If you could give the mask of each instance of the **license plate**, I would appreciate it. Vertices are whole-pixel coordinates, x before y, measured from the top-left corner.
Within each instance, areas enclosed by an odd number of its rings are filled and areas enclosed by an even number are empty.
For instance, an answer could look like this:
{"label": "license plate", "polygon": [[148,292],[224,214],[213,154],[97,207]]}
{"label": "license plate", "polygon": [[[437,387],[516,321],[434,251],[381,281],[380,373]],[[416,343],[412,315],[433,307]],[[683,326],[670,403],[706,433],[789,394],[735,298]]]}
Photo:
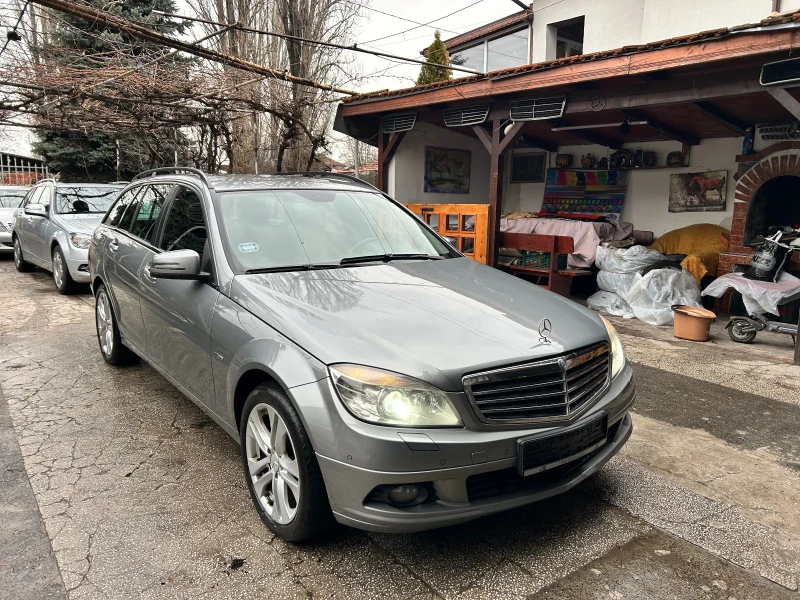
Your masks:
{"label": "license plate", "polygon": [[526,476],[548,470],[570,462],[590,453],[605,444],[607,439],[608,417],[607,413],[601,413],[588,422],[578,424],[551,434],[531,436],[517,440],[518,452],[518,468],[521,475]]}

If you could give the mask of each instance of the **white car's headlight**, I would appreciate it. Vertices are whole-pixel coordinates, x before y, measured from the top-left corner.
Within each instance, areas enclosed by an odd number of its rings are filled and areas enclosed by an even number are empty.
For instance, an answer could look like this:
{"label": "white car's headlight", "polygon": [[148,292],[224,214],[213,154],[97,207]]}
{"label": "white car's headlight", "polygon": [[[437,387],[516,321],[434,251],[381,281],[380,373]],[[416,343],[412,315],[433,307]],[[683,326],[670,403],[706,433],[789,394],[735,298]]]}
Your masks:
{"label": "white car's headlight", "polygon": [[625,360],[623,348],[621,340],[614,326],[605,318],[601,316],[602,319],[607,329],[611,345],[612,361],[612,371],[611,375],[612,379],[622,370],[625,364]]}
{"label": "white car's headlight", "polygon": [[444,392],[426,383],[410,377],[370,367],[347,364],[338,364],[330,368],[333,383],[343,403],[354,416],[362,420],[377,424],[407,427],[448,427],[461,426],[462,422],[457,413]]}
{"label": "white car's headlight", "polygon": [[91,240],[90,236],[74,233],[70,233],[69,236],[70,241],[73,246],[79,249],[88,249],[90,245]]}

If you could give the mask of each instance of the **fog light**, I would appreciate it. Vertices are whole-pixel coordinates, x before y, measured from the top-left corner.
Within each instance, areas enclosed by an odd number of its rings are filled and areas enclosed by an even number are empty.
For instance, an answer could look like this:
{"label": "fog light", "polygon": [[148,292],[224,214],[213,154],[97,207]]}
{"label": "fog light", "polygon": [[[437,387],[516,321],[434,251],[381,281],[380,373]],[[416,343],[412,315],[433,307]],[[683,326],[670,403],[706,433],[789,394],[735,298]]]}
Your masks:
{"label": "fog light", "polygon": [[425,490],[416,485],[401,485],[389,490],[388,497],[391,503],[403,506],[413,504],[419,499],[420,495]]}

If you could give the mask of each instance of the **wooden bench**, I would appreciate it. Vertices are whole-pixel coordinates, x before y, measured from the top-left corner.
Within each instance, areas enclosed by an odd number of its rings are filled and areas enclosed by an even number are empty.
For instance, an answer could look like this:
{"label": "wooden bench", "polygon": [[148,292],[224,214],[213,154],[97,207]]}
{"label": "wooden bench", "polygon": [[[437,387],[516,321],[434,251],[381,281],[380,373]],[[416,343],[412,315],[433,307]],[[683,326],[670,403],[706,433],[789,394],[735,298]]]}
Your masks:
{"label": "wooden bench", "polygon": [[572,278],[578,276],[591,275],[591,271],[587,269],[558,269],[558,254],[572,254],[574,250],[574,242],[571,237],[534,234],[508,233],[500,232],[498,247],[502,248],[550,253],[550,269],[513,265],[503,267],[518,276],[524,276],[547,277],[546,284],[539,283],[542,287],[566,297],[570,296]]}

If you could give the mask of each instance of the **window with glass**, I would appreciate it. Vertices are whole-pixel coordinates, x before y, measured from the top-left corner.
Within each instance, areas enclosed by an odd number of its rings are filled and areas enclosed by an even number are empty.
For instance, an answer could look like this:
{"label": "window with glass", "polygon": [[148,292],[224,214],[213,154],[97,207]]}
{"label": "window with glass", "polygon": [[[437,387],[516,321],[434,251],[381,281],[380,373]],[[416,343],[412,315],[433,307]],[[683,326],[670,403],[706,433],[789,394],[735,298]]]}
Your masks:
{"label": "window with glass", "polygon": [[57,186],[56,193],[55,207],[58,214],[75,214],[88,213],[103,214],[111,207],[120,189],[109,187],[77,187]]}
{"label": "window with glass", "polygon": [[[454,52],[451,57],[451,64],[475,70],[481,72],[485,71],[484,64],[485,56],[485,44],[481,43],[475,46]],[[454,72],[454,75],[458,74],[461,76],[468,76],[468,73],[458,72]]]}
{"label": "window with glass", "polygon": [[174,198],[171,203],[164,226],[160,247],[165,251],[180,250],[194,250],[202,257],[204,252],[207,238],[207,231],[202,204],[202,200],[197,192],[190,188],[179,185]]}
{"label": "window with glass", "polygon": [[379,194],[328,190],[298,190],[222,192],[220,199],[223,232],[236,262],[246,271],[312,265],[339,265],[341,260],[390,255],[413,255],[438,258],[451,255],[446,246],[416,218]]}
{"label": "window with glass", "polygon": [[130,229],[131,234],[153,243],[155,235],[155,226],[164,204],[172,188],[171,184],[144,185],[138,201],[138,209],[131,222]]}
{"label": "window with glass", "polygon": [[123,216],[126,210],[134,201],[141,188],[137,187],[126,191],[121,194],[108,212],[103,221],[104,224],[109,226],[118,227],[123,219]]}
{"label": "window with glass", "polygon": [[529,46],[529,28],[525,28],[493,39],[488,40],[487,51],[487,71],[489,72],[524,65],[528,63]]}
{"label": "window with glass", "polygon": [[29,190],[26,188],[21,188],[17,190],[8,190],[10,189],[0,190],[0,208],[16,208],[20,207]]}

